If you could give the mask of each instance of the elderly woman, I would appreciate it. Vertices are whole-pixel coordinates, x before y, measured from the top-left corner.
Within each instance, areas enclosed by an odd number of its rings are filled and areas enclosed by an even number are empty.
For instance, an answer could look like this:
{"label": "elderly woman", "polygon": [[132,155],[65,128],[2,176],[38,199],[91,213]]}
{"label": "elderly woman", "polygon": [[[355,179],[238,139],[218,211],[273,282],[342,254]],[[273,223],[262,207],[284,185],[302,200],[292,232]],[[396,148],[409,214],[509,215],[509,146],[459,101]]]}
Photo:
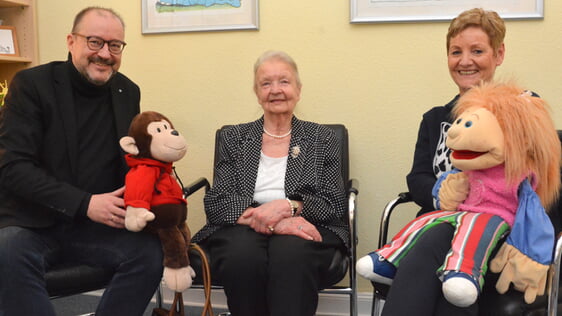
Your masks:
{"label": "elderly woman", "polygon": [[[450,151],[445,145],[448,130],[451,125],[453,118],[451,111],[461,95],[482,81],[489,81],[493,79],[496,68],[503,63],[505,52],[504,39],[506,31],[504,22],[496,12],[475,8],[463,12],[451,21],[446,38],[447,62],[450,75],[458,88],[458,94],[444,106],[434,107],[424,114],[419,129],[412,169],[407,176],[408,188],[415,202],[422,208],[418,215],[435,210],[431,191],[438,177],[443,173],[452,169],[449,157]],[[463,308],[452,305],[443,297],[442,284],[436,273],[442,264],[450,248],[454,227],[448,224],[441,224],[428,230],[404,258],[395,273],[389,277],[391,285],[383,310],[383,315],[478,315],[478,303]],[[372,263],[377,259],[374,252],[358,260],[357,272],[366,278],[375,280]]]}
{"label": "elderly woman", "polygon": [[291,57],[281,51],[267,51],[254,64],[254,90],[264,115],[253,122],[233,126],[221,132],[220,149],[221,156],[216,166],[213,186],[204,199],[208,224],[192,238],[210,252],[212,277],[223,283],[230,312],[235,316],[252,316],[277,315],[281,316],[314,315],[318,300],[318,290],[329,285],[323,283],[330,262],[336,251],[344,249],[348,243],[346,226],[342,218],[345,213],[344,189],[340,171],[339,146],[332,131],[318,124],[297,119],[293,113],[300,96],[301,86],[297,66]]}

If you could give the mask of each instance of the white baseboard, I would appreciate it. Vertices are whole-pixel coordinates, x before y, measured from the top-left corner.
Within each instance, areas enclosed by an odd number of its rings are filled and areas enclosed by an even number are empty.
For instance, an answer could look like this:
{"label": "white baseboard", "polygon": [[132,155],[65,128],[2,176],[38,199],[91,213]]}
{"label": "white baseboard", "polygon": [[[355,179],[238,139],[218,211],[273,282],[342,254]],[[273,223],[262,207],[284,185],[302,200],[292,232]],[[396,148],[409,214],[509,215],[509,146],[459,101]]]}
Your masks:
{"label": "white baseboard", "polygon": [[[349,295],[328,294],[320,293],[319,300],[316,316],[349,316]],[[183,292],[183,299],[185,304],[189,306],[203,306],[204,302],[204,292],[200,289],[189,289]],[[363,293],[358,293],[358,316],[371,316],[371,311],[372,293],[365,292]],[[225,309],[227,308],[225,293],[221,290],[212,290],[211,295],[211,300],[213,307]],[[173,300],[173,292],[164,287],[163,288],[163,299],[165,304],[170,304]]]}
{"label": "white baseboard", "polygon": [[[349,316],[349,295],[328,294],[320,293],[319,300],[316,316]],[[202,307],[205,300],[203,289],[188,289],[182,293],[183,295],[184,305]],[[358,316],[370,316],[373,294],[370,292],[361,292],[357,294],[358,304]],[[211,300],[213,307],[227,309],[226,298],[223,290],[212,290],[211,295]],[[172,303],[174,294],[163,285],[163,303],[168,306]],[[98,290],[87,294],[101,296],[104,290]]]}

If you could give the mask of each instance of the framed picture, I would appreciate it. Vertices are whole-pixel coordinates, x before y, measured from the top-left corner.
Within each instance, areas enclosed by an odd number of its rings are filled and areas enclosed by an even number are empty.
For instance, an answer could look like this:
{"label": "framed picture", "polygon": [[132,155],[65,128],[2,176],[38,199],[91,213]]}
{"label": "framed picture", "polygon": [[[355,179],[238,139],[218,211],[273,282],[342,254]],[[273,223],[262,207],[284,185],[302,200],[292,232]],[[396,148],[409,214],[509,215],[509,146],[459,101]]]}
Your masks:
{"label": "framed picture", "polygon": [[11,26],[0,26],[0,55],[5,56],[19,56],[19,52],[17,42],[16,35],[16,31],[15,27]]}
{"label": "framed picture", "polygon": [[544,14],[544,0],[350,0],[350,23],[394,22],[431,21],[448,21],[455,17],[460,13],[465,10],[477,7],[495,11],[504,19],[542,19]]}
{"label": "framed picture", "polygon": [[258,0],[142,0],[142,33],[190,32],[195,31],[212,31],[231,30],[258,29]]}

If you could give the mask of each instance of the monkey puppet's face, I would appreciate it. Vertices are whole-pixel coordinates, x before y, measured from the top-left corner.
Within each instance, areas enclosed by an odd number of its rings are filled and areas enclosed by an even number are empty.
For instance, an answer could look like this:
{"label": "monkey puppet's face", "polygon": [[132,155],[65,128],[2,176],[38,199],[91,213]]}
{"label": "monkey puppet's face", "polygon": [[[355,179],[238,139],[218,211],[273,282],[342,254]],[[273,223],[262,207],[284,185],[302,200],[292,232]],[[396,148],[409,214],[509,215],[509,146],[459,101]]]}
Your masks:
{"label": "monkey puppet's face", "polygon": [[187,144],[183,136],[175,130],[171,128],[171,124],[165,120],[151,122],[147,127],[147,131],[152,137],[150,148],[150,151],[153,158],[165,162],[174,162],[180,160],[185,154],[187,150]]}
{"label": "monkey puppet's face", "polygon": [[454,166],[462,171],[485,169],[493,167],[501,164],[505,162],[504,141],[504,137],[503,132],[494,114],[486,109],[477,107],[473,107],[460,114],[447,133],[446,145],[453,151],[451,154],[451,160]]}

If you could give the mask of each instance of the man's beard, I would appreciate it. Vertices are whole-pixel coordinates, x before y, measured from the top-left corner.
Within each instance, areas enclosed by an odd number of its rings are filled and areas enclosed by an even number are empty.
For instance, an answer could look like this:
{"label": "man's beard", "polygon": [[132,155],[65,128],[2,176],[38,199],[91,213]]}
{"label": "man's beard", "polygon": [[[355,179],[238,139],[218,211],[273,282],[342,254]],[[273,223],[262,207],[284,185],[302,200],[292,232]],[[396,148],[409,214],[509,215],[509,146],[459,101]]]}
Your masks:
{"label": "man's beard", "polygon": [[88,59],[90,63],[107,65],[111,67],[112,71],[112,73],[105,80],[101,80],[95,79],[91,77],[90,77],[85,68],[82,74],[86,78],[88,82],[92,83],[92,84],[100,86],[105,84],[114,76],[116,72],[114,71],[112,67],[115,63],[112,60],[100,58],[99,56],[95,56]]}

